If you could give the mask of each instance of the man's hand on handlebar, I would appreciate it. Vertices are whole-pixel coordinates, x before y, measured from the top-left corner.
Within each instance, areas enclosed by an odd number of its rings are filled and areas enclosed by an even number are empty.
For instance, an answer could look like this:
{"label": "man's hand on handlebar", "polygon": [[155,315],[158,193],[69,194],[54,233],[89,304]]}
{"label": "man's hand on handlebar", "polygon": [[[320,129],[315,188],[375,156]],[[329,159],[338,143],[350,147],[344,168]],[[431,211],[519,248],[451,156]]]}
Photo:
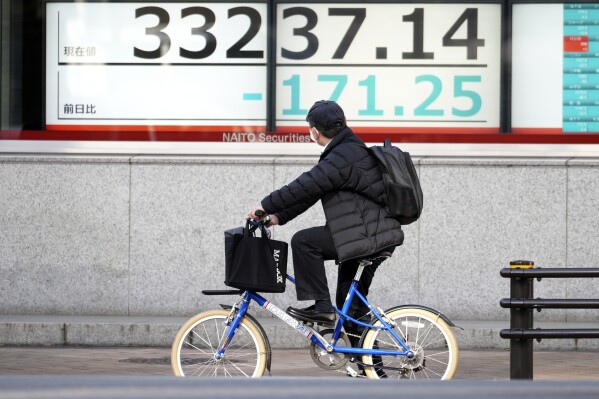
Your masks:
{"label": "man's hand on handlebar", "polygon": [[269,215],[269,221],[266,225],[266,227],[269,227],[274,226],[279,224],[279,220],[277,216],[275,215]]}
{"label": "man's hand on handlebar", "polygon": [[260,220],[262,220],[265,215],[266,217],[266,212],[260,207],[254,207],[249,211],[247,215],[249,219]]}
{"label": "man's hand on handlebar", "polygon": [[278,217],[275,215],[267,215],[263,208],[259,207],[253,207],[248,213],[248,218],[260,221],[264,219],[266,217],[268,217],[268,223],[264,226],[268,227],[276,225],[280,224],[279,223]]}

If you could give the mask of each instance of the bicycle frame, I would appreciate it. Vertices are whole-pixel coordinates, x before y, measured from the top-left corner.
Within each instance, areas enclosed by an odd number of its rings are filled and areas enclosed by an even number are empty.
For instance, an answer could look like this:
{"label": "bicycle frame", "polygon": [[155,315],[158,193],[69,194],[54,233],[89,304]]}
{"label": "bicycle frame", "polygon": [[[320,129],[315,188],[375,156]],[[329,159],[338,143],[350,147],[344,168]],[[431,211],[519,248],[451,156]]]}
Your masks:
{"label": "bicycle frame", "polygon": [[[357,290],[358,282],[354,279],[351,284],[345,301],[342,310],[334,309],[340,315],[335,325],[333,334],[329,342],[324,338],[313,328],[300,322],[257,293],[249,291],[244,292],[242,300],[232,308],[232,314],[238,309],[237,313],[230,323],[228,331],[219,344],[219,348],[216,357],[221,358],[232,339],[241,321],[247,312],[251,301],[255,301],[260,306],[270,311],[273,315],[282,320],[319,347],[330,353],[349,353],[363,355],[369,355],[402,356],[413,357],[414,354],[389,323],[372,307],[364,296]],[[341,346],[337,346],[343,324],[348,321],[370,329],[379,329],[388,331],[404,351],[397,351],[374,349],[367,349]],[[381,324],[377,325],[365,323],[350,317],[347,313],[355,296],[366,305]],[[295,285],[295,278],[287,273],[287,279]]]}

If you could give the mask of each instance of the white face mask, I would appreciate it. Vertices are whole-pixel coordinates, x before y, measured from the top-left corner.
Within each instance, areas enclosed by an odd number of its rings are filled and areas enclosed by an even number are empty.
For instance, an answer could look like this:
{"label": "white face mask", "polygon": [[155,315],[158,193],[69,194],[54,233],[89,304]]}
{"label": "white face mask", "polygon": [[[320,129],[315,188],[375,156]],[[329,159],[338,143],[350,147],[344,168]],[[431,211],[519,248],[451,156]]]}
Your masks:
{"label": "white face mask", "polygon": [[310,131],[310,137],[312,141],[317,142],[318,136],[315,135],[318,134],[319,134],[317,130],[316,129],[312,127],[309,131]]}

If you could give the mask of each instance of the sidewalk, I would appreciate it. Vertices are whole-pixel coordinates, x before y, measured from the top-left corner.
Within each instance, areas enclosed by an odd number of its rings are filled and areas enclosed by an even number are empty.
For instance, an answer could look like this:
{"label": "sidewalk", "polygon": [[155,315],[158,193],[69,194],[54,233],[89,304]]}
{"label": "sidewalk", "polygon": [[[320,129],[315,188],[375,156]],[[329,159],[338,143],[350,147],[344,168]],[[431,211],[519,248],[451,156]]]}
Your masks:
{"label": "sidewalk", "polygon": [[[124,376],[171,376],[170,359],[170,348],[160,347],[90,347],[55,346],[51,347],[0,347],[0,375],[101,375]],[[578,380],[599,381],[599,352],[541,351],[534,354],[534,380]],[[509,380],[509,351],[501,350],[461,350],[458,371],[455,378],[463,380]],[[300,349],[273,349],[271,373],[272,377],[316,377],[345,378],[345,374],[335,371],[323,370],[313,363],[307,347]]]}

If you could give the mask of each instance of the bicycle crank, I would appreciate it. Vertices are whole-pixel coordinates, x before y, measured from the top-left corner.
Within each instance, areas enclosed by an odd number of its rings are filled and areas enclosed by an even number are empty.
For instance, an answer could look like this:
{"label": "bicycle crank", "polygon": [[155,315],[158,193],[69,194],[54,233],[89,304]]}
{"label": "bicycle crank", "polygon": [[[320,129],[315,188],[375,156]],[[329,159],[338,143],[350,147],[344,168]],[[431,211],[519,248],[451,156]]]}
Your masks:
{"label": "bicycle crank", "polygon": [[[348,362],[350,358],[349,354],[335,353],[329,353],[325,350],[319,347],[313,342],[310,344],[310,351],[311,357],[315,364],[321,368],[327,370],[336,370],[342,368]],[[351,347],[349,340],[345,333],[341,332],[338,340],[336,346],[342,346]],[[330,341],[331,338],[334,331],[333,329],[326,329],[318,332],[326,341]]]}

